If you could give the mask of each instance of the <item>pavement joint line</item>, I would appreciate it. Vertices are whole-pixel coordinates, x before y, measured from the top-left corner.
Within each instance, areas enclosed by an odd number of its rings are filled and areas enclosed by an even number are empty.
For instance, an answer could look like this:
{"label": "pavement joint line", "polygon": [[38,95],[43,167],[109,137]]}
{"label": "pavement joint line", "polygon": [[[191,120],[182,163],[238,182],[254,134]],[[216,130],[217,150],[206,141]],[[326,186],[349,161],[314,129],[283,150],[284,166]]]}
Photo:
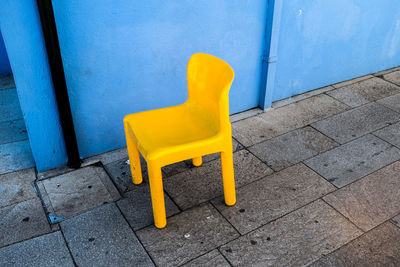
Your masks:
{"label": "pavement joint line", "polygon": [[335,185],[329,181],[324,177],[309,166],[302,161],[301,163],[307,168],[311,171],[316,174],[330,184],[335,187],[335,190],[332,191],[326,194],[325,196],[334,192],[335,192],[340,189],[340,188]]}
{"label": "pavement joint line", "polygon": [[[363,230],[360,227],[350,220],[350,218],[349,218],[343,214],[333,206],[322,198],[320,199],[333,209],[344,217],[348,222],[354,226],[363,233],[368,232]],[[335,190],[334,192],[338,191],[339,190]],[[333,193],[332,191],[331,193]]]}
{"label": "pavement joint line", "polygon": [[[164,193],[165,196],[166,194],[177,208],[178,208],[179,212],[176,214],[178,214],[184,211],[184,210],[181,209],[181,208],[172,197],[165,189],[163,189]],[[165,200],[165,197],[164,198]]]}
{"label": "pavement joint line", "polygon": [[[306,99],[326,93],[332,91],[336,89],[337,88],[333,87],[333,83],[329,85],[325,86],[314,89],[298,94],[293,95],[289,97],[272,102],[271,108],[273,108],[275,109],[290,105]],[[311,92],[319,90],[327,87],[331,87],[331,89],[326,91],[320,92],[306,97],[291,101],[288,99],[292,98],[299,97],[307,93],[311,93]],[[282,101],[286,101],[285,100],[290,102],[277,107],[272,107],[273,104]]]}
{"label": "pavement joint line", "polygon": [[305,128],[308,127],[309,127],[315,130],[335,143],[337,146],[322,152],[319,152],[319,153],[315,155],[305,159],[297,163],[293,164],[290,165],[278,171],[276,171],[266,162],[254,154],[249,150],[247,149],[252,147],[276,138],[282,136],[283,134],[264,141],[260,143],[250,146],[247,148],[245,149],[247,150],[258,159],[265,164],[271,169],[273,170],[273,173],[275,173],[283,170],[287,168],[295,165],[312,158],[321,154],[329,151],[339,147],[341,146],[341,144],[329,137],[319,131],[310,125],[306,125],[306,126],[300,128],[296,128],[295,130],[290,131],[286,133],[285,134],[288,134],[294,131],[300,130]]}
{"label": "pavement joint line", "polygon": [[[111,181],[111,183],[112,183],[119,193],[121,197],[120,199],[126,198],[125,197],[123,194],[124,192],[121,191],[115,182],[114,179],[110,178],[112,177],[110,173],[108,172],[106,168],[104,168],[104,166],[101,162],[102,167],[104,171],[107,175],[108,177]],[[129,192],[128,190],[127,192]]]}
{"label": "pavement joint line", "polygon": [[[400,113],[400,111],[393,108],[389,106],[386,106],[385,104],[377,102],[380,100],[386,99],[384,98],[382,98],[373,102],[377,103],[379,105],[389,109],[397,113]],[[400,90],[399,93],[386,97],[386,98],[394,96],[399,95],[400,95]]]}
{"label": "pavement joint line", "polygon": [[[333,140],[334,141],[339,144],[339,147],[346,144],[356,140],[369,134],[373,134],[373,132],[380,130],[384,128],[392,125],[396,123],[400,122],[400,117],[398,120],[390,124],[386,124],[386,125],[379,128],[375,129],[372,131],[366,133],[354,139],[347,141],[343,143],[338,143],[337,141]],[[355,108],[360,108],[360,107],[376,102],[374,101],[372,102],[370,102],[357,107]],[[318,122],[320,121],[318,121],[316,121],[306,126],[309,126],[316,130],[318,130],[311,125],[312,124]],[[384,105],[377,103],[378,104],[382,106]],[[341,114],[342,113],[338,113],[337,115]],[[331,151],[329,150],[328,150],[324,152]],[[383,106],[386,108],[389,108],[385,106]],[[326,136],[326,134],[325,134],[321,132],[323,134]],[[326,119],[322,119],[321,121]],[[334,149],[336,148],[333,148],[330,150]],[[329,139],[330,137],[327,136]],[[320,132],[319,129],[318,131]],[[354,107],[353,109],[355,109]],[[348,111],[350,111],[349,109]],[[397,113],[399,113],[398,111]],[[329,118],[325,118],[327,119]],[[298,129],[300,129],[299,127]],[[274,136],[273,138],[275,138]],[[269,138],[268,140],[270,140]],[[386,140],[385,142],[387,142]]]}
{"label": "pavement joint line", "polygon": [[[111,177],[110,173],[108,172],[104,166],[104,164],[100,161],[98,162],[90,165],[88,166],[92,166],[101,167],[103,171],[104,171],[107,176],[108,180],[110,180],[111,183],[115,188],[119,195],[119,198],[115,200],[114,201],[114,198],[112,202],[116,202],[124,197],[123,196],[123,195],[118,188],[118,187],[114,181]],[[102,179],[99,179],[101,183],[106,189],[109,194],[111,198],[113,198],[112,194],[109,190],[109,187],[105,184],[103,183]]]}
{"label": "pavement joint line", "polygon": [[[379,224],[367,231],[364,231],[360,229],[362,232],[362,234],[350,240],[341,246],[337,248],[329,253],[319,258],[314,261],[309,263],[310,264],[311,264],[319,260],[324,257],[334,253],[335,252],[343,247],[360,238],[364,236],[375,229],[386,223],[390,223],[397,227],[399,227],[392,222],[393,217],[392,217],[388,219]],[[329,203],[325,202],[326,203],[330,206]],[[346,217],[342,214],[346,219],[348,218]],[[355,225],[357,228],[359,227]],[[332,205],[331,207],[333,208]],[[338,212],[336,209],[335,210]],[[339,213],[341,214],[340,211]],[[352,224],[354,224],[353,222]]]}
{"label": "pavement joint line", "polygon": [[68,242],[67,239],[66,239],[61,227],[60,226],[60,230],[59,230],[61,234],[67,248],[73,262],[74,266],[78,267],[76,266],[78,266],[73,255]]}
{"label": "pavement joint line", "polygon": [[[271,138],[258,142],[255,143],[249,146],[244,146],[244,148],[248,148],[253,146],[264,142],[283,135],[291,132],[295,130],[301,129],[311,125],[312,124],[320,121],[325,120],[334,116],[344,113],[353,109],[354,109],[343,103],[345,105],[350,108],[343,111],[326,117],[316,121],[314,121],[306,125],[301,126],[297,128],[291,129],[290,130],[277,135]],[[258,117],[267,122],[268,122],[267,120],[261,117]],[[336,100],[336,99],[328,95],[327,96]],[[253,116],[251,117],[254,117],[259,116],[257,115]],[[341,103],[343,102],[337,101]],[[372,102],[367,103],[368,104]]]}
{"label": "pavement joint line", "polygon": [[[277,171],[274,170],[269,164],[249,150],[250,147],[247,147],[243,149],[246,150],[252,155],[267,166],[273,171],[271,174],[263,176],[265,177],[277,172]],[[259,180],[258,178],[256,181]],[[249,184],[252,183],[251,181]],[[273,138],[269,139],[270,140]],[[268,141],[267,139],[266,141]],[[284,169],[286,169],[285,167]]]}
{"label": "pavement joint line", "polygon": [[[226,244],[235,240],[241,237],[242,236],[238,230],[229,222],[215,206],[209,200],[207,201],[192,207],[187,210],[189,210],[200,206],[203,204],[207,203],[213,207],[229,225],[233,226],[232,227],[239,235],[238,237],[224,243],[216,247],[212,248],[206,252],[200,255],[196,256],[196,257],[185,262],[180,265],[181,266],[190,262],[200,257],[205,255],[215,249],[217,249],[220,253],[219,248],[222,246],[226,245]],[[220,254],[228,261],[229,265],[233,266],[232,265],[226,258],[221,252]],[[178,215],[177,213],[176,215]],[[174,214],[173,216],[175,216]]]}
{"label": "pavement joint line", "polygon": [[397,216],[399,215],[397,215],[389,219],[389,223],[390,223],[395,226],[395,227],[400,228],[400,226],[394,223],[392,219]]}
{"label": "pavement joint line", "polygon": [[115,203],[115,205],[122,217],[135,236],[142,247],[154,265],[155,266],[157,266],[154,259],[152,257],[145,247],[140,239],[136,234],[136,232],[143,228],[151,226],[152,225],[146,226],[141,228],[136,230],[136,231],[132,228],[129,222],[122,211],[121,210],[119,206]]}
{"label": "pavement joint line", "polygon": [[9,244],[2,246],[0,246],[0,249],[4,249],[3,248],[11,246],[17,244],[33,239],[38,237],[50,234],[58,231],[57,229],[56,231],[52,231],[45,233],[32,236],[33,237],[26,238],[16,242],[13,242]]}
{"label": "pavement joint line", "polygon": [[[376,134],[377,133],[373,132],[370,134],[373,135],[379,139],[385,142],[390,144],[396,148],[400,149],[400,146],[398,146],[387,141],[383,139],[377,135]],[[382,128],[378,130],[377,131],[384,129]],[[389,125],[390,126],[385,126],[387,127],[391,126]]]}
{"label": "pavement joint line", "polygon": [[[400,66],[398,66],[388,69],[379,71],[372,74],[372,75],[377,76],[385,75],[396,71],[400,70]],[[380,73],[384,73],[385,74],[380,74]]]}
{"label": "pavement joint line", "polygon": [[[400,90],[400,85],[393,82],[384,78],[384,75],[385,75],[395,72],[394,70],[393,72],[387,73],[379,76],[376,76],[376,78],[382,79],[382,80],[391,84],[399,88]],[[399,71],[400,71],[400,70],[396,70]]]}
{"label": "pavement joint line", "polygon": [[[34,187],[37,195],[40,201],[45,214],[45,216],[49,225],[50,229],[52,224],[50,219],[49,216],[50,213],[46,206],[45,202],[44,202],[42,193],[40,191],[38,186],[36,182],[34,182]],[[43,189],[46,190],[44,186],[43,185]],[[52,205],[50,201],[49,205]],[[45,193],[47,194],[47,190]],[[53,206],[52,209],[54,210]]]}
{"label": "pavement joint line", "polygon": [[[222,217],[228,224],[232,226],[232,227],[239,235],[240,237],[241,235],[238,229],[223,215],[219,210],[211,201],[207,201]],[[226,205],[225,203],[224,201],[224,205]]]}
{"label": "pavement joint line", "polygon": [[260,112],[256,114],[247,116],[241,119],[239,119],[233,122],[230,122],[231,124],[247,119],[258,115],[261,114],[265,113],[265,111],[272,108],[270,107],[266,109],[262,109],[260,107],[257,107],[253,108],[243,111],[229,115],[229,117],[242,113],[247,112],[254,109],[260,109]]}
{"label": "pavement joint line", "polygon": [[[333,87],[336,89],[342,88],[345,87],[359,83],[363,82],[370,79],[377,77],[378,76],[376,76],[371,73],[369,74],[368,74],[356,77],[352,79],[343,81],[335,84],[332,84],[332,86]],[[356,79],[359,79],[362,78],[364,79],[362,79],[358,81],[356,81],[352,83],[346,84],[348,85],[341,86],[336,88],[336,87],[333,86],[334,85],[346,82],[349,82]],[[372,75],[374,77],[370,77],[363,78],[363,77],[368,76],[368,75]]]}
{"label": "pavement joint line", "polygon": [[[327,94],[327,92],[322,93],[331,98],[332,98],[342,104],[348,107],[349,109],[346,110],[342,112],[335,114],[335,115],[343,113],[349,110],[351,110],[357,107],[352,107],[349,105],[343,102],[343,101],[336,98],[332,96]],[[326,117],[328,118],[334,116],[333,114],[332,116]],[[335,88],[335,90],[336,90],[340,88]],[[344,87],[339,87],[342,88]],[[332,91],[334,91],[333,89]]]}
{"label": "pavement joint line", "polygon": [[[268,222],[261,225],[254,229],[243,234],[243,236],[239,231],[239,236],[219,246],[218,249],[223,256],[223,253],[221,253],[221,247],[240,238],[244,236],[246,236],[256,231],[265,226],[282,218],[294,212],[296,212],[300,209],[305,207],[319,200],[323,200],[322,198],[327,195],[328,194],[321,196],[321,197],[314,200],[299,207],[298,208],[284,214]],[[341,213],[338,214],[342,215]],[[227,220],[225,217],[224,218]],[[229,260],[228,262],[230,263]]]}
{"label": "pavement joint line", "polygon": [[256,228],[244,233],[243,235],[239,233],[240,235],[239,237],[228,242],[226,243],[228,243],[241,237],[241,236],[245,236],[249,234],[254,232],[260,228],[265,226],[266,225],[276,221],[280,219],[285,216],[297,211],[302,208],[306,207],[306,206],[311,204],[319,200],[323,200],[321,199],[330,193],[323,195],[322,196],[307,203],[303,205],[302,205],[295,209],[285,213],[274,219],[265,223],[264,223]]}
{"label": "pavement joint line", "polygon": [[[400,161],[400,160],[396,160],[382,167],[377,169],[370,173],[366,174],[355,180],[349,183],[342,187],[337,187],[338,189],[339,190],[348,186],[361,180],[367,176],[372,174],[396,162]],[[327,181],[329,182],[325,177],[314,170],[314,172],[315,172],[322,177]],[[303,162],[306,166],[312,169],[312,168],[305,163]],[[394,146],[390,144],[393,147],[398,148]]]}

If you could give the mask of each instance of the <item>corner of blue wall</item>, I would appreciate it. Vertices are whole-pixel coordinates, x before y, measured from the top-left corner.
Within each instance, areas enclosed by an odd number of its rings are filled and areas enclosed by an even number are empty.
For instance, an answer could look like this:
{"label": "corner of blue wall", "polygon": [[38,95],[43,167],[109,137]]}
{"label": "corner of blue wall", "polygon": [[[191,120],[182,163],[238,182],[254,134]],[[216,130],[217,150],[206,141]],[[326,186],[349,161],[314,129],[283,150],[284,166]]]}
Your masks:
{"label": "corner of blue wall", "polygon": [[20,1],[10,0],[3,0],[0,9],[0,25],[15,81],[18,95],[26,126],[33,156],[35,161],[38,172],[58,167],[67,163],[67,156],[51,77],[40,20],[35,0]]}

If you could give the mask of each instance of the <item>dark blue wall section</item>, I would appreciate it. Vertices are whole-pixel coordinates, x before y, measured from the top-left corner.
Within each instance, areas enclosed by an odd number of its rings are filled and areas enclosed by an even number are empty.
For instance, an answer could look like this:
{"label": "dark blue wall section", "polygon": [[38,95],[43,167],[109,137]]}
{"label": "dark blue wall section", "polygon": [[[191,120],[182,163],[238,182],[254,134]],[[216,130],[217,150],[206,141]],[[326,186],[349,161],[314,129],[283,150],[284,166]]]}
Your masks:
{"label": "dark blue wall section", "polygon": [[33,155],[39,172],[62,165],[66,163],[67,158],[53,89],[41,27],[39,16],[35,0],[16,1],[14,0],[2,0],[0,8],[0,24],[13,72],[19,99],[25,122]]}
{"label": "dark blue wall section", "polygon": [[276,56],[276,68],[275,77],[268,76],[268,79],[274,79],[274,86],[267,89],[267,94],[273,94],[272,100],[277,100],[334,83],[370,73],[400,65],[400,5],[398,0],[387,0],[383,1],[369,0],[358,1],[354,0],[316,0],[312,1],[306,0],[275,0],[277,6],[282,5],[280,13],[276,19],[280,19],[279,35],[272,38],[279,38],[277,52],[271,56]]}
{"label": "dark blue wall section", "polygon": [[187,96],[186,73],[186,65],[191,55],[197,52],[202,52],[212,54],[225,60],[232,66],[235,72],[235,78],[230,94],[230,109],[232,113],[258,106],[261,75],[261,67],[265,41],[265,29],[268,0],[221,0],[217,1],[203,0],[168,1],[152,0],[140,1],[122,0],[118,1],[108,0],[70,0],[53,2],[57,27],[73,115],[81,156],[85,157],[125,145],[122,117],[129,113],[174,105],[184,102]]}
{"label": "dark blue wall section", "polygon": [[0,75],[4,75],[12,73],[11,68],[7,54],[3,39],[1,32],[0,33]]}

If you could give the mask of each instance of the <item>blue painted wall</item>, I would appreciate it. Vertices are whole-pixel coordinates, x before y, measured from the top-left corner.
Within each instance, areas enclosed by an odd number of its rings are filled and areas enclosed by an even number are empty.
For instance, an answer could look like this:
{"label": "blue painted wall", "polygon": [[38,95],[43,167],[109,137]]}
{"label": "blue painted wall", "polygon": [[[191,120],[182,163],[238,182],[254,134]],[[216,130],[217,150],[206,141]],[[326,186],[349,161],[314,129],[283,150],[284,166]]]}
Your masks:
{"label": "blue painted wall", "polygon": [[9,61],[4,43],[4,41],[0,30],[0,75],[4,75],[12,73],[11,68]]}
{"label": "blue painted wall", "polygon": [[280,33],[273,36],[272,42],[277,41],[277,50],[270,55],[276,57],[275,73],[267,78],[274,84],[267,89],[267,94],[272,94],[272,100],[277,100],[334,83],[370,73],[400,65],[400,3],[396,0],[387,0],[383,1],[369,0],[360,1],[352,0],[292,0],[288,1],[282,0],[275,0],[276,4],[282,5],[280,13],[273,19],[278,21],[276,30]]}
{"label": "blue painted wall", "polygon": [[40,21],[35,0],[26,0],[22,1],[8,0],[2,0],[0,7],[0,25],[10,61],[17,89],[18,96],[25,121],[31,147],[38,171],[47,170],[65,164],[67,160],[64,141],[59,121],[59,117],[56,104],[43,37],[41,29]]}
{"label": "blue painted wall", "polygon": [[123,0],[119,1],[105,0],[92,1],[84,0],[71,0],[69,1],[53,1],[54,10],[73,116],[81,155],[85,157],[120,147],[125,145],[123,133],[123,116],[129,113],[175,105],[183,102],[187,99],[186,65],[191,55],[197,52],[210,53],[227,61],[235,71],[235,78],[230,94],[230,109],[232,113],[258,106],[262,59],[264,51],[267,7],[268,0],[225,0],[213,1],[207,0],[163,1],[157,0],[137,1]]}

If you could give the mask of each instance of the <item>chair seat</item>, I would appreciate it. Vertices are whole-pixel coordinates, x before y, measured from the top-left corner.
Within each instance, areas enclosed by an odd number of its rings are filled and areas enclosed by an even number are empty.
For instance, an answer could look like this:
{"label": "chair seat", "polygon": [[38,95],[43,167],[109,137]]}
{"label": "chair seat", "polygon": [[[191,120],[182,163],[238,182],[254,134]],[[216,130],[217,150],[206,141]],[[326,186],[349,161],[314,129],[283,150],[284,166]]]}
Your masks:
{"label": "chair seat", "polygon": [[168,157],[174,153],[180,153],[185,150],[187,150],[210,143],[218,140],[218,130],[212,116],[196,107],[191,106],[187,104],[131,114],[125,117],[125,121],[129,127],[129,133],[131,134],[144,158],[149,159],[155,159],[164,156]]}

